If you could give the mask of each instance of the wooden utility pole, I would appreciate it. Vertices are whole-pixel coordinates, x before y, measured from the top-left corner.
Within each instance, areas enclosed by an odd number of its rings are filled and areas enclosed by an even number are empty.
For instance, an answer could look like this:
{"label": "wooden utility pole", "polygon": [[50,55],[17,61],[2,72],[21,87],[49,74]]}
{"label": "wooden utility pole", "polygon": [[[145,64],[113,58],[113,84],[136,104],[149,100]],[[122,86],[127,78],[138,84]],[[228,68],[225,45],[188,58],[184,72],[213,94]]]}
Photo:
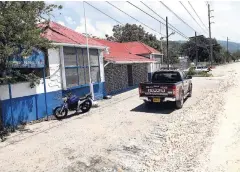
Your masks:
{"label": "wooden utility pole", "polygon": [[229,52],[228,45],[229,38],[227,36],[227,54]]}
{"label": "wooden utility pole", "polygon": [[167,62],[168,70],[170,69],[170,65],[169,62],[170,64],[169,59],[169,52],[168,48],[169,50],[168,43],[168,36],[169,38],[168,31],[168,17],[166,17],[166,41],[167,47],[166,45],[167,50],[166,52]]}
{"label": "wooden utility pole", "polygon": [[211,15],[210,5],[208,2],[208,13],[209,27],[209,37],[210,51],[210,61],[212,67],[213,53],[212,41],[211,34],[211,20],[212,16]]}
{"label": "wooden utility pole", "polygon": [[198,49],[197,38],[197,34],[195,30],[195,39],[196,53],[196,65],[197,67],[198,59]]}
{"label": "wooden utility pole", "polygon": [[[162,53],[161,60],[161,67],[163,64],[163,52],[162,39],[162,35],[159,36],[161,36],[160,39],[160,46],[161,52],[159,53]],[[161,22],[159,22],[160,24],[160,34],[161,32]]]}

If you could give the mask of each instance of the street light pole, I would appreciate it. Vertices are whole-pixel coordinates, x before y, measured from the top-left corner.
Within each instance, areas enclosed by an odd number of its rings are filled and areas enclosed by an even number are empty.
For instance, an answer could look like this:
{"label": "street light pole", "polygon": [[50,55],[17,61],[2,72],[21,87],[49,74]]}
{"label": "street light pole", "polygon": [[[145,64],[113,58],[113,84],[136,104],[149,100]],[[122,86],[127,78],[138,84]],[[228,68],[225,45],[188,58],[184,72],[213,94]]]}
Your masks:
{"label": "street light pole", "polygon": [[[161,60],[160,64],[161,62],[160,67],[160,69],[163,64],[163,52],[162,41],[162,37],[160,37],[160,46],[161,52],[159,53],[162,53]],[[160,25],[160,34],[161,32],[161,23],[159,21]],[[161,36],[162,36],[162,35],[161,34]]]}
{"label": "street light pole", "polygon": [[86,20],[86,16],[85,7],[84,5],[85,1],[83,1],[84,16],[85,22],[85,26],[86,40],[87,54],[88,64],[89,80],[89,84],[90,90],[92,97],[93,101],[94,99],[94,90],[92,81],[91,76],[91,71],[90,56],[89,52],[88,37],[87,27]]}
{"label": "street light pole", "polygon": [[229,52],[228,48],[228,44],[229,38],[227,36],[227,54]]}
{"label": "street light pole", "polygon": [[195,30],[195,39],[196,53],[196,65],[197,67],[198,59],[198,52],[197,39],[197,34]]}

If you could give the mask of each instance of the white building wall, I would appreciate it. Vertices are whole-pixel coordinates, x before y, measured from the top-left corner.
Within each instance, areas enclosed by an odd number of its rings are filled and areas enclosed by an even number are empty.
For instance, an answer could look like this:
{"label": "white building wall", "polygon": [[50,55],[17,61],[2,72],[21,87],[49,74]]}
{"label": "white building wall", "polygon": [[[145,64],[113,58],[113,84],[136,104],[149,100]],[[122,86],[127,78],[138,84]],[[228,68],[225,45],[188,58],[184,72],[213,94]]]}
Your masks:
{"label": "white building wall", "polygon": [[[46,83],[46,91],[47,93],[50,92],[58,91],[62,89],[61,82],[61,73],[59,61],[60,61],[59,54],[59,50],[58,48],[56,49],[52,49],[48,50],[49,67],[50,75],[49,77],[48,75],[45,81]],[[11,84],[12,98],[16,98],[21,97],[44,93],[44,83],[42,78],[40,81],[40,84],[35,86],[34,88],[30,88],[30,82],[26,82],[14,84]],[[0,92],[1,92],[0,96],[0,100],[5,100],[10,98],[9,95],[9,90],[8,85],[1,85],[0,88]]]}
{"label": "white building wall", "polygon": [[[49,71],[50,75],[51,76],[47,76],[45,80],[46,84],[46,93],[62,90],[62,89],[66,83],[65,80],[64,60],[63,57],[62,47],[59,48],[51,49],[48,50]],[[21,97],[44,93],[44,84],[43,79],[40,79],[40,84],[34,87],[35,88],[30,88],[30,83],[28,82],[13,84],[11,84],[12,94],[12,98],[16,98]],[[99,49],[99,53],[100,73],[100,81],[105,83],[104,70],[103,55],[103,51]],[[4,100],[9,99],[9,92],[8,85],[1,85],[0,88],[0,92],[1,92],[0,96],[0,100]]]}
{"label": "white building wall", "polygon": [[[48,76],[46,80],[47,92],[50,92],[60,90],[62,89],[62,82],[61,73],[60,52],[60,48],[56,48],[54,49],[49,49],[48,52],[49,66],[50,76]],[[42,89],[43,88],[39,89],[42,90]]]}
{"label": "white building wall", "polygon": [[103,54],[103,50],[99,50],[99,61],[100,65],[99,63],[100,69],[100,82],[105,82],[104,66]]}

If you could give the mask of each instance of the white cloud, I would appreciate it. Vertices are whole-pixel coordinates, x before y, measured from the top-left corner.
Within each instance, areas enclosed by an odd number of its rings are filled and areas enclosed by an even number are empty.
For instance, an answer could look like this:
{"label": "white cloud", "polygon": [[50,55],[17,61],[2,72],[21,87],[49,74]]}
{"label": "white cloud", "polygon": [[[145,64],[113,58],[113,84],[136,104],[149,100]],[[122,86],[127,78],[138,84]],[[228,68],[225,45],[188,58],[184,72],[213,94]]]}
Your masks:
{"label": "white cloud", "polygon": [[65,23],[62,21],[57,21],[57,23],[62,25],[65,26]]}
{"label": "white cloud", "polygon": [[[87,23],[87,30],[88,34],[92,34],[94,36],[101,37],[99,38],[104,38],[105,36],[105,34],[111,35],[113,34],[112,30],[113,26],[109,23],[108,22],[96,21],[96,27],[92,24],[93,22],[89,19],[88,18],[86,19]],[[85,33],[85,21],[83,17],[80,22],[80,25],[74,30],[80,33]]]}
{"label": "white cloud", "polygon": [[73,25],[71,24],[76,24],[76,23],[71,17],[67,16],[64,17],[67,23]]}
{"label": "white cloud", "polygon": [[[211,15],[214,15],[212,27],[212,36],[218,39],[222,39],[228,36],[230,40],[239,42],[240,38],[240,33],[237,31],[240,26],[238,17],[240,6],[240,2],[234,1],[210,1],[211,7],[214,10]],[[86,9],[88,32],[94,35],[103,37],[106,34],[112,35],[112,26],[118,23],[114,22],[114,21],[90,6],[86,4],[85,7]],[[180,20],[171,12],[158,1],[145,1],[143,2],[165,19],[167,15],[169,22],[181,32],[185,35],[189,37],[194,36],[194,31],[185,24]],[[69,17],[62,17],[65,19],[58,19],[65,22],[65,24],[72,28],[76,26],[70,23],[74,23],[79,26],[75,29],[80,32],[85,32],[84,25],[84,19],[79,25],[79,19],[83,18],[83,13],[82,2],[75,2],[64,2],[63,6],[66,10]],[[159,22],[153,19],[147,15],[131,5],[125,1],[111,1],[111,3],[139,20],[155,30],[160,31]],[[116,9],[105,2],[93,2],[89,2],[94,6],[122,23],[140,24],[126,15]],[[184,8],[178,1],[163,1],[167,6],[191,26],[196,29],[199,34],[203,34],[202,30],[191,17]],[[208,27],[208,11],[206,3],[203,1],[190,1],[195,10],[202,20],[204,24]],[[165,23],[165,22],[150,10],[146,7],[139,1],[129,1],[161,21]],[[184,5],[190,12],[198,22],[202,26],[203,26],[187,1],[181,1]],[[171,36],[171,40],[187,40],[176,33],[175,35]],[[162,33],[166,34],[165,28],[162,24]],[[156,34],[153,30],[145,29],[151,33]],[[209,36],[206,33],[205,36]],[[157,34],[158,38],[160,36]]]}

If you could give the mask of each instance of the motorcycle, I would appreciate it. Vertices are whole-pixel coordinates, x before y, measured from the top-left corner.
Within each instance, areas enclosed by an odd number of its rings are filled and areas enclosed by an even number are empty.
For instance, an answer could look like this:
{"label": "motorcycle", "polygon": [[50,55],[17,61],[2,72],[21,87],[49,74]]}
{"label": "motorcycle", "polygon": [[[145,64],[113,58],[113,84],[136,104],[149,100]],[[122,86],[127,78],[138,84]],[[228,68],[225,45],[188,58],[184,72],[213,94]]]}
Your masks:
{"label": "motorcycle", "polygon": [[68,113],[69,110],[78,112],[80,110],[84,113],[89,111],[91,109],[92,105],[93,102],[91,93],[90,93],[83,97],[81,97],[81,98],[75,95],[68,94],[67,97],[63,98],[64,101],[62,105],[55,108],[53,112],[55,117],[58,119],[62,119],[66,117]]}

